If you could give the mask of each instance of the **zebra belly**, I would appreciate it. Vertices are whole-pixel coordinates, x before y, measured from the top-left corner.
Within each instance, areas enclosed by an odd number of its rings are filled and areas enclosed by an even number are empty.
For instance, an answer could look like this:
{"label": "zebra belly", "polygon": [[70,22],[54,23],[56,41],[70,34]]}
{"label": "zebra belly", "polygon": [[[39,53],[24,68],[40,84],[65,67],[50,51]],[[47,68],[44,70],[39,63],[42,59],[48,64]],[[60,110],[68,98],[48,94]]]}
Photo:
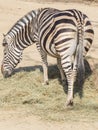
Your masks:
{"label": "zebra belly", "polygon": [[55,58],[59,57],[59,54],[58,56],[57,52],[55,48],[55,44],[53,43],[47,43],[44,45],[45,44],[41,44],[41,47],[44,52],[49,55]]}

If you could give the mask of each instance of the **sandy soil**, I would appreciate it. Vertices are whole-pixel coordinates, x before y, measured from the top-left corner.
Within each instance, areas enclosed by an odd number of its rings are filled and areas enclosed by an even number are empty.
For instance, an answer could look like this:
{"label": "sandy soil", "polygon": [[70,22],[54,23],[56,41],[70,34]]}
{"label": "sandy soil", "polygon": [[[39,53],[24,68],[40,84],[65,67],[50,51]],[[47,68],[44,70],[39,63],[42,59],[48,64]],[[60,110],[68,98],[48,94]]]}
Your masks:
{"label": "sandy soil", "polygon": [[[86,4],[67,3],[69,4],[59,3],[49,3],[45,4],[41,3],[28,2],[16,0],[9,0],[3,1],[5,0],[0,0],[0,43],[2,43],[3,36],[2,35],[2,34],[7,32],[16,21],[22,16],[31,10],[34,9],[46,7],[54,7],[60,9],[62,9],[75,8],[80,10],[87,14],[91,20],[94,26],[95,33],[95,37],[93,45],[88,55],[94,58],[96,58],[96,62],[98,59],[98,43],[97,45],[98,39],[98,35],[97,37],[98,31],[98,16],[97,12],[98,8],[98,5],[94,4],[90,5]],[[71,130],[79,130],[77,129],[84,130],[98,130],[98,123],[96,122],[89,123],[85,122],[64,122],[60,123],[56,122],[55,123],[44,121],[40,121],[42,120],[38,117],[32,116],[19,116],[20,110],[19,112],[11,111],[4,111],[0,110],[0,130],[39,130],[37,129],[44,130],[66,130],[64,129]],[[22,62],[17,66],[19,67],[31,65],[41,64],[40,59],[40,57],[37,51],[35,46],[33,45],[25,50],[24,53]],[[0,63],[1,65],[2,58],[2,54],[3,48],[1,44],[0,45]],[[54,59],[53,59],[49,57],[49,63],[51,64],[55,64]],[[36,58],[37,56],[37,60]]]}
{"label": "sandy soil", "polygon": [[50,122],[41,120],[39,117],[31,116],[19,116],[20,112],[10,111],[0,111],[0,130],[98,130],[98,122],[90,122],[90,124],[86,122]]}

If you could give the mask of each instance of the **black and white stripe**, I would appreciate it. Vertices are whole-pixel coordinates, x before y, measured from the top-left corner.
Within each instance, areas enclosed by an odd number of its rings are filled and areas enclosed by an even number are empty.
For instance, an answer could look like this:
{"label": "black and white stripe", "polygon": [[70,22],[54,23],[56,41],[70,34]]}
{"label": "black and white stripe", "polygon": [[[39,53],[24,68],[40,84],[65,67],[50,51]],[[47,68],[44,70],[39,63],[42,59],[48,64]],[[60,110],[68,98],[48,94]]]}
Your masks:
{"label": "black and white stripe", "polygon": [[[84,59],[83,59],[90,48],[91,45],[93,40],[94,33],[91,23],[86,15],[81,12],[77,10],[67,10],[63,11],[52,9],[47,8],[42,10],[38,18],[39,32],[39,40],[40,38],[39,44],[40,42],[39,48],[41,48],[44,52],[45,53],[41,54],[45,68],[45,71],[47,75],[47,65],[45,66],[47,60],[45,58],[47,54],[57,58],[58,62],[58,66],[60,70],[62,80],[64,80],[64,73],[66,74],[68,85],[68,98],[66,104],[66,105],[70,105],[73,104],[73,87],[75,78],[77,74],[76,71],[78,71],[80,77],[80,82],[83,82],[83,72],[85,71],[84,68]],[[45,77],[45,81],[47,84],[47,80],[48,78],[46,74]]]}
{"label": "black and white stripe", "polygon": [[73,103],[73,87],[76,75],[76,71],[78,71],[81,77],[79,78],[83,79],[84,65],[84,60],[83,58],[89,50],[93,40],[94,32],[91,23],[86,15],[79,11],[74,9],[69,10],[65,10],[63,11],[51,8],[43,8],[45,9],[40,9],[36,11],[32,11],[26,15],[18,21],[16,23],[7,34],[4,39],[3,44],[5,46],[5,50],[6,54],[4,56],[2,67],[2,71],[4,75],[10,75],[15,67],[18,63],[20,59],[22,52],[25,48],[29,46],[33,43],[36,43],[38,49],[41,55],[43,63],[44,77],[44,82],[48,84],[48,72],[47,65],[48,67],[47,58],[47,54],[56,58],[58,62],[58,66],[60,70],[62,80],[66,79],[65,78],[64,74],[66,75],[68,84],[68,98],[66,104],[67,105],[72,105]]}

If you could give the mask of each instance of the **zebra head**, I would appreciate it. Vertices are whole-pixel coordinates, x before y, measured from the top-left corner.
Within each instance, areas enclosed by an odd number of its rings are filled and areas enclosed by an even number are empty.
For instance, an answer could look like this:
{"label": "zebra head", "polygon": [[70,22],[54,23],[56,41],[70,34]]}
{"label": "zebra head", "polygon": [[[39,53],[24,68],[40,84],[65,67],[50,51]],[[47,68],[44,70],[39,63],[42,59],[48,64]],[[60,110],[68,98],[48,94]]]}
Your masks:
{"label": "zebra head", "polygon": [[9,77],[9,75],[10,77],[14,69],[20,61],[22,58],[22,50],[19,50],[16,45],[15,42],[15,41],[11,36],[7,34],[8,35],[4,35],[3,43],[2,44],[4,48],[3,56],[4,54],[2,63],[1,67],[1,71],[4,77],[5,78]]}

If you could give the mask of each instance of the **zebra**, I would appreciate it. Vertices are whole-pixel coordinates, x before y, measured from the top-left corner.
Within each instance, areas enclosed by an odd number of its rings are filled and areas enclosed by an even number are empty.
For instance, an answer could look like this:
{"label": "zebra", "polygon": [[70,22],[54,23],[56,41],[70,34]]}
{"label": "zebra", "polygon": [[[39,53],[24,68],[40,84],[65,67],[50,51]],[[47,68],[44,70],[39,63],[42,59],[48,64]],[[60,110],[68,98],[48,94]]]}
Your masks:
{"label": "zebra", "polygon": [[73,91],[74,83],[76,79],[77,73],[79,74],[78,78],[81,79],[80,82],[81,83],[83,82],[85,69],[84,66],[84,58],[89,50],[91,46],[93,41],[94,33],[92,25],[88,17],[80,11],[75,9],[64,10],[60,10],[52,8],[43,8],[41,9],[33,10],[24,16],[16,22],[4,37],[2,45],[4,46],[4,55],[1,67],[1,71],[4,77],[6,78],[12,75],[12,73],[14,69],[20,61],[21,61],[22,57],[23,50],[34,43],[36,44],[37,48],[40,53],[43,65],[44,77],[44,83],[48,85],[48,70],[47,55],[57,58],[58,67],[60,71],[62,81],[65,80],[65,75],[66,75],[68,86],[68,91],[66,103],[66,106],[72,106],[73,104]]}

